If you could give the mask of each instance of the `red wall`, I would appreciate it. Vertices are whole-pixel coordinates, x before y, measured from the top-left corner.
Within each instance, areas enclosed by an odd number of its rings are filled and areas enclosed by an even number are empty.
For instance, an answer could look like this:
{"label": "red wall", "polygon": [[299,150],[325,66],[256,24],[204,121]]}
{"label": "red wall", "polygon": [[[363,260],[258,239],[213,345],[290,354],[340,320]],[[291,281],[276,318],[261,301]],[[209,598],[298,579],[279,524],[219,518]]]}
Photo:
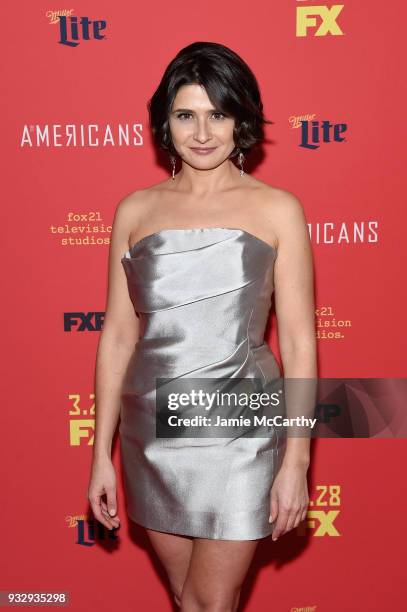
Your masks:
{"label": "red wall", "polygon": [[[347,2],[336,9],[306,1],[162,2],[146,3],[97,1],[58,6],[32,0],[2,7],[3,75],[1,81],[4,219],[2,223],[3,383],[3,557],[0,590],[69,591],[71,610],[171,610],[170,598],[162,585],[162,572],[142,528],[130,525],[125,516],[117,440],[113,453],[119,476],[119,513],[123,525],[113,540],[108,532],[93,530],[86,496],[91,458],[95,353],[105,306],[109,233],[115,207],[123,195],[166,178],[171,170],[158,162],[149,134],[146,104],[167,65],[181,47],[198,40],[221,42],[238,52],[254,70],[261,86],[266,116],[275,123],[268,127],[263,159],[252,171],[257,178],[296,194],[302,202],[308,219],[314,252],[317,290],[316,327],[332,333],[318,339],[320,377],[406,377],[404,306],[406,298],[405,192],[407,187],[405,159],[406,128],[402,44],[405,39],[403,2]],[[275,544],[268,538],[260,543],[242,600],[247,611],[325,611],[398,609],[403,599],[401,584],[406,542],[403,523],[406,499],[404,469],[406,452],[405,439],[315,439],[309,481],[311,502],[306,528],[288,533]],[[71,15],[106,21],[102,39],[83,39],[74,47],[58,43],[60,23],[50,23],[49,10],[73,8]],[[301,131],[293,120],[307,117],[318,126],[321,139],[316,149],[301,146]],[[66,313],[94,313],[87,325],[63,329]],[[334,127],[329,128],[329,142],[322,142],[321,122],[341,126],[340,140],[334,140]],[[319,13],[301,35],[301,10]],[[119,127],[136,129],[129,145],[119,140]],[[75,128],[78,139],[75,147],[65,134]],[[90,127],[93,140],[80,141],[81,125],[86,135]],[[36,140],[48,126],[49,141]],[[110,126],[112,140],[103,141]],[[269,343],[276,349],[274,331]],[[334,328],[334,320],[348,323]]]}

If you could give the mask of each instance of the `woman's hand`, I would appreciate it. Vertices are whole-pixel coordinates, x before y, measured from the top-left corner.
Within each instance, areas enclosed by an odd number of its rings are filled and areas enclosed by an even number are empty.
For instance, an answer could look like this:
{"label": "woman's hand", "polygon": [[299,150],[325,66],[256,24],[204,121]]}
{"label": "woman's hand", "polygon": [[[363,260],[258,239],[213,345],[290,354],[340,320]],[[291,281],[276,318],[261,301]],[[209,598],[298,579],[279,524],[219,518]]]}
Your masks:
{"label": "woman's hand", "polygon": [[272,537],[273,541],[277,540],[279,536],[289,531],[298,525],[306,516],[308,508],[309,500],[307,480],[307,466],[300,464],[284,464],[284,461],[281,467],[275,478],[270,493],[270,513],[269,522],[277,521],[272,533]]}
{"label": "woman's hand", "polygon": [[[88,489],[88,499],[91,505],[93,513],[96,519],[106,527],[111,530],[120,526],[120,520],[117,515],[116,488],[116,476],[114,467],[111,460],[107,458],[105,459],[97,459],[93,461],[90,483]],[[106,494],[107,504],[101,497]]]}

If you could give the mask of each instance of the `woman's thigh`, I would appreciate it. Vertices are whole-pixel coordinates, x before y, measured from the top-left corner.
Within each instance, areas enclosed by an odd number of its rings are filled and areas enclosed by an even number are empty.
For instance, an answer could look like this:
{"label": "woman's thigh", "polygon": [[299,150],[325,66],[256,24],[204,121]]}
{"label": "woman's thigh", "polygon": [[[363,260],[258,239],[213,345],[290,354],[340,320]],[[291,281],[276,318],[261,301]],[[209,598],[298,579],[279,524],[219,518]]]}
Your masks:
{"label": "woman's thigh", "polygon": [[187,536],[185,536],[157,531],[147,528],[146,531],[153,547],[165,568],[170,581],[173,592],[180,598],[182,589],[188,570],[193,547],[193,539]]}
{"label": "woman's thigh", "polygon": [[184,603],[198,604],[202,605],[219,604],[233,602],[239,593],[251,563],[259,540],[235,541],[194,538],[193,547],[182,595]]}

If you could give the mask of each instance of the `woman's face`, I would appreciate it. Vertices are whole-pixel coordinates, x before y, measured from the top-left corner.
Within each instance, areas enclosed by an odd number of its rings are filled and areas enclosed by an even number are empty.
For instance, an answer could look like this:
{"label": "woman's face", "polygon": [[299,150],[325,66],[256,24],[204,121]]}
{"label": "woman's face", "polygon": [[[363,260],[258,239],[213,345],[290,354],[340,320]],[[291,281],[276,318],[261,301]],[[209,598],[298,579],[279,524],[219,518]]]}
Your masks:
{"label": "woman's face", "polygon": [[173,103],[169,119],[169,124],[173,143],[175,148],[182,159],[191,166],[198,169],[210,169],[216,167],[227,159],[235,147],[233,136],[234,119],[224,115],[212,105],[203,86],[196,84],[189,84],[179,88]]}

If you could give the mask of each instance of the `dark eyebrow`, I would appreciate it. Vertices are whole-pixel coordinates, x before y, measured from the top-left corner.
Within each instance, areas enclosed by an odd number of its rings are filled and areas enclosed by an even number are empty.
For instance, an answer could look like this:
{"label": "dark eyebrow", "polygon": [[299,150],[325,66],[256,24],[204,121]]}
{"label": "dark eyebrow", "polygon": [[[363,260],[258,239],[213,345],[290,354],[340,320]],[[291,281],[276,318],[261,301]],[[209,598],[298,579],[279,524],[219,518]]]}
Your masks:
{"label": "dark eyebrow", "polygon": [[[194,111],[190,110],[192,109],[182,108],[178,108],[174,110],[173,109],[172,113],[182,112],[193,113]],[[208,112],[214,112],[218,110],[214,108],[212,108],[207,111]]]}

